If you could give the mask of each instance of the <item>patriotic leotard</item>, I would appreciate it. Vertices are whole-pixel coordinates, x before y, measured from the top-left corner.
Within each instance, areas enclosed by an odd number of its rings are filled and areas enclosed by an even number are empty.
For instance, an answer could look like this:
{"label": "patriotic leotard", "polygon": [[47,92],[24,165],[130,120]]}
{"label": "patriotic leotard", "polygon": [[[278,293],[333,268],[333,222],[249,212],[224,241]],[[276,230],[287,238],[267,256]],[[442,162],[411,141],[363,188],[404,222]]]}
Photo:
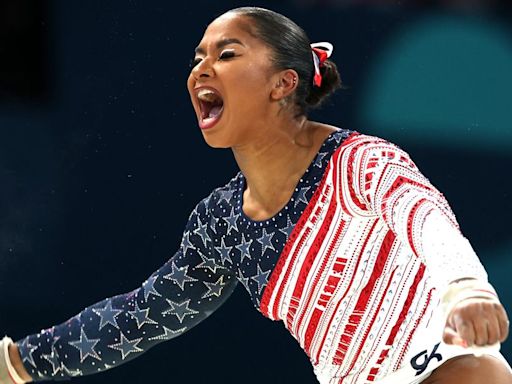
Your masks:
{"label": "patriotic leotard", "polygon": [[[364,383],[377,381],[409,364],[414,343],[426,329],[439,303],[439,294],[450,281],[463,277],[487,278],[484,270],[466,239],[461,235],[454,217],[445,199],[418,170],[407,154],[396,146],[382,139],[345,130],[339,130],[330,134],[303,176],[286,206],[268,221],[254,221],[245,215],[241,204],[246,180],[240,171],[227,185],[215,190],[198,204],[190,216],[178,251],[137,289],[96,303],[65,322],[17,341],[25,368],[35,380],[57,380],[106,370],[136,357],[156,344],[182,334],[206,318],[226,300],[239,282],[244,286],[256,308],[266,317],[282,321],[310,358],[319,381],[323,383]],[[434,341],[441,335],[431,335]]]}

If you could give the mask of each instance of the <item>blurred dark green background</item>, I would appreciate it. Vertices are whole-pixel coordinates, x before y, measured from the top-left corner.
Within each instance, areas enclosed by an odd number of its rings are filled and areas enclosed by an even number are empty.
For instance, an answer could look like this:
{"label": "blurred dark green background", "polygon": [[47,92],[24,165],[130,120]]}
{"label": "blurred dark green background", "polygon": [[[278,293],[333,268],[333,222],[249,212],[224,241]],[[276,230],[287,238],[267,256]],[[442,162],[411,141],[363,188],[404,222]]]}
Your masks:
{"label": "blurred dark green background", "polygon": [[[339,126],[385,137],[407,150],[424,173],[448,198],[463,230],[473,244],[507,308],[512,311],[511,275],[512,271],[511,199],[512,139],[512,31],[510,7],[496,2],[430,1],[284,1],[280,2],[198,1],[173,4],[169,1],[51,1],[1,0],[0,5],[0,285],[0,331],[17,338],[61,322],[95,301],[135,288],[174,253],[189,214],[197,202],[238,172],[230,150],[213,150],[204,143],[189,102],[185,84],[193,51],[209,21],[224,11],[239,5],[261,5],[286,14],[304,27],[312,41],[330,40],[335,46],[334,57],[347,87],[311,117]],[[246,293],[238,288],[230,300],[205,322],[182,337],[160,345],[132,363],[99,375],[77,379],[76,383],[142,383],[150,382],[189,383],[315,383],[307,357],[281,324],[264,319],[253,309]],[[503,347],[504,354],[512,361],[512,343],[508,340]]]}

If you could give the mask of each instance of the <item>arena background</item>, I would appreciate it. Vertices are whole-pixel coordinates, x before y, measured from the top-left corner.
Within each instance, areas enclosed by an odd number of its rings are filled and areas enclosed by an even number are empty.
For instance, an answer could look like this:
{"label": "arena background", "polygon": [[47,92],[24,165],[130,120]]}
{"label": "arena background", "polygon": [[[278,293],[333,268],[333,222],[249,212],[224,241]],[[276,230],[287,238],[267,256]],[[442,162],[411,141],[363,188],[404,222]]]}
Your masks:
{"label": "arena background", "polygon": [[[511,275],[512,271],[511,201],[512,133],[510,113],[512,109],[512,37],[510,8],[494,1],[287,1],[277,2],[202,1],[176,3],[168,1],[53,1],[1,0],[0,13],[0,331],[16,339],[61,322],[98,300],[134,289],[176,251],[187,217],[197,202],[233,176],[238,171],[230,150],[213,150],[204,143],[193,114],[185,84],[193,52],[208,22],[225,10],[239,5],[260,5],[284,13],[302,25],[313,41],[329,40],[335,44],[334,57],[347,87],[312,117],[335,125],[385,137],[405,148],[427,176],[447,196],[467,237],[471,240],[507,308],[512,311]],[[101,374],[73,380],[78,383],[141,383],[145,382],[194,383],[315,383],[314,376],[306,356],[281,324],[262,318],[252,307],[246,293],[239,287],[227,303],[206,321],[181,337],[160,345],[128,364]],[[511,362],[512,340],[501,348]]]}

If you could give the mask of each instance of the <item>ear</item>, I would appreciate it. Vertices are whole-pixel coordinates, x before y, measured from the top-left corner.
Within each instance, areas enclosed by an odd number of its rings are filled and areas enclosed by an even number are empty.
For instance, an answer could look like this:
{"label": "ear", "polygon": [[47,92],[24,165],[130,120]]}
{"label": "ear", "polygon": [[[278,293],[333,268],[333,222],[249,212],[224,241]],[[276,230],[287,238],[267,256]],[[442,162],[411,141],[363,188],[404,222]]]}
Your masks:
{"label": "ear", "polygon": [[279,72],[275,74],[275,80],[274,85],[272,88],[270,96],[272,100],[278,101],[285,98],[291,94],[296,88],[299,80],[298,75],[296,71],[291,69],[287,69]]}

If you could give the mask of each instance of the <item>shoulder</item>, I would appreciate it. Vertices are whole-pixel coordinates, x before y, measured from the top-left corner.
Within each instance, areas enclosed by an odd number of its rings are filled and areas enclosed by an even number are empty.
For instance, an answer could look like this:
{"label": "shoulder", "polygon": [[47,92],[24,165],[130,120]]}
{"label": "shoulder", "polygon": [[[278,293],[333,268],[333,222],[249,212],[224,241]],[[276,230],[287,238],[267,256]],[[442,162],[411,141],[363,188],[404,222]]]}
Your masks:
{"label": "shoulder", "polygon": [[330,126],[331,130],[324,143],[327,146],[333,146],[338,151],[358,151],[360,152],[375,149],[386,149],[402,150],[398,145],[384,138],[373,135],[362,133],[356,130],[346,129]]}
{"label": "shoulder", "polygon": [[195,212],[203,216],[219,216],[220,213],[230,210],[230,208],[235,206],[238,200],[238,195],[242,187],[241,183],[243,182],[241,171],[234,176],[224,185],[216,188],[207,196],[202,199],[196,206],[193,212]]}
{"label": "shoulder", "polygon": [[339,147],[345,142],[352,136],[359,133],[358,132],[348,129],[341,128],[334,126],[317,122],[313,122],[316,128],[316,132],[315,132],[318,137],[319,141],[323,143],[322,147],[327,146]]}
{"label": "shoulder", "polygon": [[350,134],[341,144],[342,149],[361,150],[367,150],[373,148],[380,148],[384,147],[395,148],[399,149],[398,145],[384,138],[372,135],[361,133],[357,131],[350,131]]}
{"label": "shoulder", "polygon": [[409,163],[412,162],[407,152],[399,145],[384,138],[372,135],[365,134],[354,131],[338,148],[339,153],[343,152],[343,155],[346,160],[352,163],[365,163],[375,161],[383,162],[390,161],[397,161]]}
{"label": "shoulder", "polygon": [[184,234],[190,241],[194,241],[194,235],[199,235],[202,239],[211,238],[216,233],[218,219],[224,215],[229,216],[232,211],[231,207],[235,204],[237,186],[240,178],[240,172],[225,185],[214,189],[211,193],[199,201],[189,215],[185,228]]}

